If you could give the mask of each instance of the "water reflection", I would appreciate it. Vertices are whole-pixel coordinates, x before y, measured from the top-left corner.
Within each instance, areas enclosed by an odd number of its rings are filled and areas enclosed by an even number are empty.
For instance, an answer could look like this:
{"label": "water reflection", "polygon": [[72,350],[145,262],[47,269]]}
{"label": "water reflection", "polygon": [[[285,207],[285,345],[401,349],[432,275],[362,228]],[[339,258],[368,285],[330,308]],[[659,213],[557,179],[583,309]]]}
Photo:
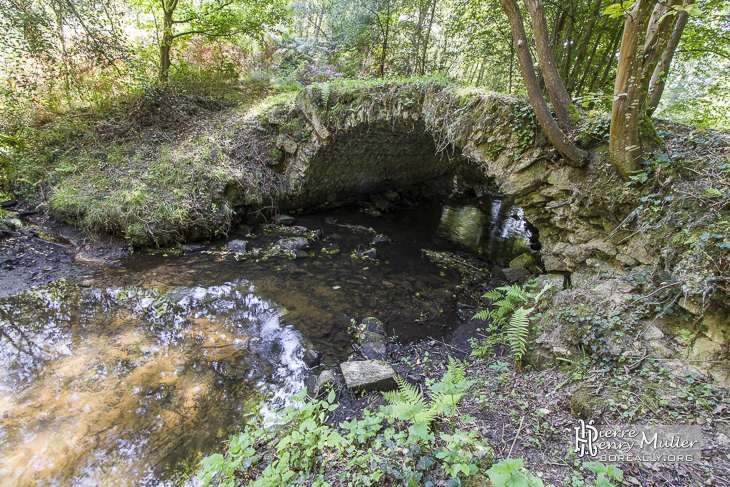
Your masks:
{"label": "water reflection", "polygon": [[56,289],[32,292],[3,302],[1,328],[9,331],[0,338],[0,382],[2,389],[0,431],[0,485],[153,485],[156,473],[190,452],[215,445],[236,429],[235,419],[261,397],[285,396],[300,389],[305,365],[301,362],[302,336],[291,326],[281,325],[282,309],[257,295],[255,287],[244,279],[207,287],[173,288],[166,292],[138,287],[103,288],[80,291]]}
{"label": "water reflection", "polygon": [[[300,388],[305,370],[300,358],[306,346],[322,352],[330,363],[346,359],[352,337],[347,331],[352,321],[376,315],[385,322],[388,333],[410,338],[443,337],[458,323],[455,288],[461,279],[458,272],[423,259],[421,250],[453,251],[466,249],[505,263],[528,247],[522,212],[510,204],[486,199],[386,213],[380,218],[351,209],[299,218],[297,223],[323,232],[320,239],[311,241],[310,255],[300,260],[273,259],[257,262],[237,261],[230,255],[218,253],[166,258],[135,253],[123,266],[96,277],[97,286],[88,290],[61,284],[0,300],[0,485],[153,486],[186,484],[186,469],[240,428],[245,414],[262,398],[282,399]],[[257,238],[248,237],[248,229],[229,237],[249,240],[249,248],[264,248],[282,236],[278,231],[256,230]],[[351,230],[354,224],[391,237],[392,243],[373,245],[373,233]],[[376,262],[351,257],[354,250],[377,246]],[[220,250],[226,242],[209,245],[211,251]],[[334,245],[339,253],[322,252]],[[331,224],[332,217],[349,226]]]}
{"label": "water reflection", "polygon": [[482,255],[489,260],[505,264],[521,253],[529,250],[529,232],[526,227],[523,210],[509,203],[499,199],[489,199],[485,198],[480,201],[478,206],[468,204],[462,205],[445,205],[442,211],[437,233],[443,237],[462,245],[471,252]]}

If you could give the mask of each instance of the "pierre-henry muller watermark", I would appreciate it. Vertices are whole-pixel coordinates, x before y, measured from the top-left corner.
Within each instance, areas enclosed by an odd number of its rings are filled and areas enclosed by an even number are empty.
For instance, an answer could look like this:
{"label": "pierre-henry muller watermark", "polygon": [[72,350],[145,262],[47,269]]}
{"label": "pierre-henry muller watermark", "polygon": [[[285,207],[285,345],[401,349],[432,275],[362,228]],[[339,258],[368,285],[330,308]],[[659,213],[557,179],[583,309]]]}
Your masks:
{"label": "pierre-henry muller watermark", "polygon": [[574,429],[574,451],[580,457],[602,462],[616,463],[625,462],[688,463],[700,462],[701,457],[701,442],[702,432],[700,426],[675,425],[613,425],[594,426],[593,421],[586,423],[582,419]]}

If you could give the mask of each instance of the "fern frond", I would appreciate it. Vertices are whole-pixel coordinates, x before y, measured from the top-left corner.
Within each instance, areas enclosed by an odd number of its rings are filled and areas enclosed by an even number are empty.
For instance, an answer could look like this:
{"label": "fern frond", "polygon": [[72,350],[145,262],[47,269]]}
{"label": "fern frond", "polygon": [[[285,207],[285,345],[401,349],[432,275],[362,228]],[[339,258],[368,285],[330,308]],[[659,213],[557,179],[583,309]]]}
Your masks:
{"label": "fern frond", "polygon": [[502,299],[503,295],[500,291],[496,289],[493,289],[483,295],[482,297],[491,300],[497,300]]}
{"label": "fern frond", "polygon": [[503,286],[497,289],[504,291],[507,297],[518,301],[525,302],[534,297],[534,294],[529,292],[521,286],[514,284],[513,285]]}
{"label": "fern frond", "polygon": [[495,318],[495,310],[481,310],[476,313],[473,316],[474,319],[484,320],[482,321],[494,320]]}
{"label": "fern frond", "polygon": [[449,356],[449,362],[446,373],[443,380],[445,383],[448,375],[448,381],[453,384],[456,384],[462,381],[465,377],[465,367],[464,363],[459,360],[455,359],[451,356]]}
{"label": "fern frond", "polygon": [[506,332],[507,336],[515,361],[520,361],[526,350],[527,339],[529,332],[529,321],[528,316],[535,308],[519,308],[514,313],[508,325]]}
{"label": "fern frond", "polygon": [[398,389],[395,391],[388,391],[382,393],[386,400],[392,405],[396,405],[400,403],[410,404],[412,405],[422,400],[422,396],[418,387],[399,377],[396,377],[396,381],[398,385]]}
{"label": "fern frond", "polygon": [[551,289],[556,286],[555,283],[550,283],[544,287],[543,288],[535,297],[535,302],[541,301],[540,300],[545,293]]}

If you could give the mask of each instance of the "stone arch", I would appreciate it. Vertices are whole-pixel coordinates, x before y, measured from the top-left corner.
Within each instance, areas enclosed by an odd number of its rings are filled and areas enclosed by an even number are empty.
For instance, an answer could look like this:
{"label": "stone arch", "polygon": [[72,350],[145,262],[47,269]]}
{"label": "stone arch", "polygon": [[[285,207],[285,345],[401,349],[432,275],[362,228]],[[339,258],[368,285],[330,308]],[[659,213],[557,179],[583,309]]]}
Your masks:
{"label": "stone arch", "polygon": [[448,180],[458,173],[475,184],[493,182],[505,196],[512,197],[525,212],[527,219],[539,229],[543,261],[548,271],[578,274],[577,278],[599,271],[619,270],[623,265],[616,257],[621,252],[612,244],[603,241],[616,225],[616,216],[602,208],[581,205],[576,196],[577,188],[595,168],[575,168],[562,165],[557,153],[540,130],[529,105],[522,99],[478,90],[446,86],[430,82],[390,82],[349,86],[345,84],[315,85],[302,90],[296,98],[295,116],[301,117],[306,125],[308,137],[296,142],[283,133],[279,145],[289,153],[280,170],[288,181],[288,192],[284,197],[284,207],[307,208],[391,189],[404,189],[441,178]]}

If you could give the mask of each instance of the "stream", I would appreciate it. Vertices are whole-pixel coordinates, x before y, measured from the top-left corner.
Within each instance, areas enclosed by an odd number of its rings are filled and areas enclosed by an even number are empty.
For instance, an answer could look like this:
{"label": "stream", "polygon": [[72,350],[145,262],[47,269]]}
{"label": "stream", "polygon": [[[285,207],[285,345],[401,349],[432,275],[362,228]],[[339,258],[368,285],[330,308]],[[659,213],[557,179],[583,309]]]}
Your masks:
{"label": "stream", "polygon": [[[29,486],[166,486],[196,485],[191,476],[203,455],[224,450],[224,441],[242,427],[248,413],[263,400],[276,405],[300,389],[308,372],[300,357],[308,348],[323,353],[325,365],[332,366],[347,358],[353,338],[351,326],[372,315],[385,322],[387,334],[406,341],[429,337],[446,338],[459,323],[454,288],[462,281],[458,272],[424,259],[421,250],[466,252],[505,266],[512,258],[529,249],[528,233],[521,209],[499,199],[484,197],[466,200],[455,200],[377,215],[351,208],[298,217],[295,225],[322,232],[297,259],[261,254],[255,258],[239,259],[224,250],[227,240],[247,240],[249,249],[264,249],[297,229],[268,226],[236,229],[226,239],[206,245],[204,251],[185,255],[136,253],[96,276],[88,288],[64,281],[0,300],[0,485]],[[377,251],[376,260],[361,258],[371,247]],[[392,241],[372,244],[375,234],[387,236]]]}

